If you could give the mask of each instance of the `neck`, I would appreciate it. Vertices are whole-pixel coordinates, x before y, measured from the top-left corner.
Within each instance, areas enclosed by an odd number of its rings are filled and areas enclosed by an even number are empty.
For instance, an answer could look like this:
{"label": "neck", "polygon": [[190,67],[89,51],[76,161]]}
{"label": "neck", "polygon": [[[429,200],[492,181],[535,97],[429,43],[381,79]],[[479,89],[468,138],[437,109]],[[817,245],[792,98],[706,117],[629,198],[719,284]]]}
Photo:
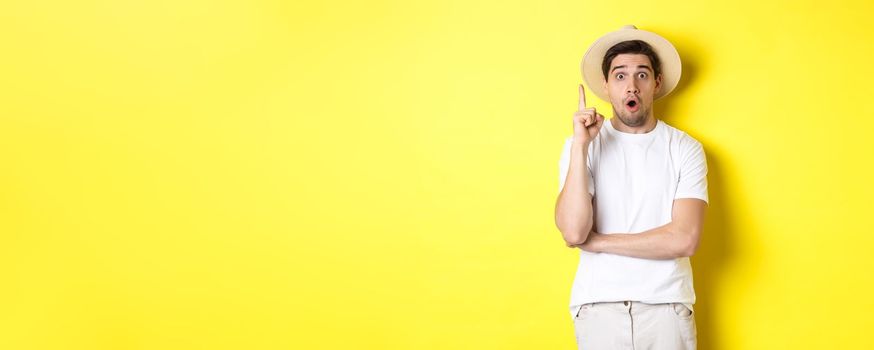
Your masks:
{"label": "neck", "polygon": [[642,125],[633,127],[625,124],[617,117],[611,118],[610,121],[615,129],[621,132],[635,134],[640,134],[647,133],[651,131],[656,127],[657,123],[657,119],[651,114],[646,117],[646,121]]}

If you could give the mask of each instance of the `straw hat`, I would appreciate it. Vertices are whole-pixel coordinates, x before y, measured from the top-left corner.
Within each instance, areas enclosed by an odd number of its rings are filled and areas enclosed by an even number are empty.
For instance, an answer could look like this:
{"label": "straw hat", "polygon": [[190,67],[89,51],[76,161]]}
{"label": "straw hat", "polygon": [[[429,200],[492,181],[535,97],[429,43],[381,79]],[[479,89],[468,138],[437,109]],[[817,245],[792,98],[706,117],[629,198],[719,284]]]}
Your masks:
{"label": "straw hat", "polygon": [[591,91],[602,100],[610,101],[604,88],[605,80],[602,70],[602,62],[608,49],[621,42],[631,40],[640,40],[649,44],[653,49],[661,62],[662,87],[653,99],[658,99],[670,93],[678,84],[681,74],[681,63],[679,55],[674,46],[666,39],[652,32],[638,29],[632,25],[625,25],[621,29],[609,33],[596,40],[589,48],[585,54],[581,63],[582,76]]}

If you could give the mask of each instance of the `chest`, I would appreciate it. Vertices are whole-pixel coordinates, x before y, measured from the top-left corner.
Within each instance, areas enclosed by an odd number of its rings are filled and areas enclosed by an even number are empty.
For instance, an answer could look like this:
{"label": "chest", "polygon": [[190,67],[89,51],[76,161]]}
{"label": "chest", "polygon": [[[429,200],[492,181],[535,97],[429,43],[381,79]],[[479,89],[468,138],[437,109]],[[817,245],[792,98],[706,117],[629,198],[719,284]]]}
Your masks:
{"label": "chest", "polygon": [[669,143],[658,143],[638,144],[620,144],[604,145],[610,147],[602,147],[593,155],[591,167],[595,188],[596,197],[606,198],[612,198],[618,201],[646,202],[651,201],[663,202],[672,200],[679,181],[679,169],[675,155],[671,148]]}

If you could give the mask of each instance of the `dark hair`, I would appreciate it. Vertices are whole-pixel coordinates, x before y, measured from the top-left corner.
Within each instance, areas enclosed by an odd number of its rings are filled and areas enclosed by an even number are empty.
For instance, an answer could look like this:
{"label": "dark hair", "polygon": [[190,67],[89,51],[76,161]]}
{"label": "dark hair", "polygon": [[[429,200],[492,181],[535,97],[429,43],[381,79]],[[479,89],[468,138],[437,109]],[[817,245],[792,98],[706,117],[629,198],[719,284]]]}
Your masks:
{"label": "dark hair", "polygon": [[661,68],[660,61],[658,57],[651,46],[645,42],[640,40],[622,41],[608,49],[602,62],[602,70],[605,80],[608,80],[608,73],[613,59],[620,54],[643,54],[649,57],[652,67],[654,77],[658,77],[661,73]]}

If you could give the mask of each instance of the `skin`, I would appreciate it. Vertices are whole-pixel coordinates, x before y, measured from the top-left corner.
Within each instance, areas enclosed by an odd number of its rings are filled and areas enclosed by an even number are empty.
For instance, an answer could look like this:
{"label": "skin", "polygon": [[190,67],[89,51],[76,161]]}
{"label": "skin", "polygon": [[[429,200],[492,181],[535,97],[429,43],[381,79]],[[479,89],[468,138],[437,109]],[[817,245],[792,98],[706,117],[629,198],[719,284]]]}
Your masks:
{"label": "skin", "polygon": [[[584,92],[581,84],[579,107],[573,118],[574,136],[571,151],[570,166],[564,188],[559,195],[556,205],[556,223],[568,247],[578,248],[595,253],[607,253],[649,259],[672,259],[694,255],[698,247],[707,203],[702,200],[687,198],[673,200],[672,222],[646,231],[633,233],[621,232],[606,234],[594,232],[593,205],[592,198],[587,191],[588,180],[584,173],[589,144],[599,132],[605,118],[593,108],[586,107]],[[661,87],[661,76],[654,77],[649,58],[641,54],[620,54],[613,59],[605,86],[615,117],[609,121],[617,131],[631,133],[644,133],[652,131],[657,123],[652,108],[654,97]],[[640,107],[633,113],[626,108],[626,102],[631,99],[638,101]]]}
{"label": "skin", "polygon": [[573,120],[574,137],[571,147],[569,168],[565,184],[556,201],[555,214],[555,222],[568,246],[585,242],[593,226],[593,205],[592,198],[588,191],[588,178],[585,174],[589,144],[598,133],[605,119],[601,114],[597,113],[594,107],[587,108],[583,86],[579,84],[579,100],[578,111],[574,113]]}
{"label": "skin", "polygon": [[[615,57],[608,72],[608,78],[605,82],[605,87],[612,106],[615,118],[611,119],[612,124],[617,130],[628,133],[645,133],[654,129],[657,122],[652,109],[655,94],[661,89],[661,75],[653,79],[653,72],[648,56],[641,54],[620,54]],[[639,101],[640,107],[634,112],[630,112],[626,107],[626,102],[633,99]]]}

